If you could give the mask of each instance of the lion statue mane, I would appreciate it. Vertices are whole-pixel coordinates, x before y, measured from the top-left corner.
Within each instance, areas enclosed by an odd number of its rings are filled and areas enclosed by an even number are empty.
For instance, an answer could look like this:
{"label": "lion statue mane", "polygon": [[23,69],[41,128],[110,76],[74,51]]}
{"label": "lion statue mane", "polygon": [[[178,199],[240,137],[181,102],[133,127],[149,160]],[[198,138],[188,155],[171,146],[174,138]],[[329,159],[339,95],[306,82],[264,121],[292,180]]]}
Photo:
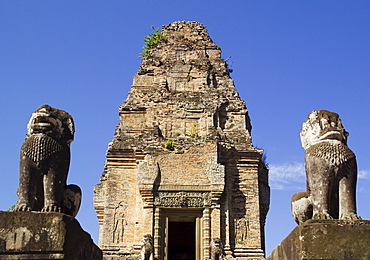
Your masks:
{"label": "lion statue mane", "polygon": [[66,185],[66,181],[70,162],[70,144],[74,138],[74,123],[72,117],[65,111],[51,107],[48,105],[42,105],[33,113],[27,126],[28,132],[20,151],[20,179],[17,193],[18,199],[14,211],[21,211],[60,212],[74,216],[77,214],[80,205],[81,197],[81,189],[76,185]]}
{"label": "lion statue mane", "polygon": [[306,192],[300,192],[293,195],[291,204],[293,217],[299,225],[309,219],[332,219],[355,220],[361,219],[356,212],[356,196],[357,166],[355,154],[348,148],[347,143],[348,132],[344,128],[338,114],[325,110],[320,110],[316,111],[312,111],[302,125],[302,129],[300,134],[302,145],[305,151],[305,164],[307,183]]}

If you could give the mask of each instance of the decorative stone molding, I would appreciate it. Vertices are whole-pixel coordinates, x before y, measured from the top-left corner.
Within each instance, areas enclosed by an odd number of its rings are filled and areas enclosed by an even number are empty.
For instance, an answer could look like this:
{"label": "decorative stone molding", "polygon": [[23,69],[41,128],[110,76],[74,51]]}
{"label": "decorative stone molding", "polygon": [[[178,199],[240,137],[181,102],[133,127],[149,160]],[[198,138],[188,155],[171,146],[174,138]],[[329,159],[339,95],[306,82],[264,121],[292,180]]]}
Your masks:
{"label": "decorative stone molding", "polygon": [[208,166],[208,168],[206,172],[209,177],[210,180],[212,185],[224,185],[225,183],[225,166],[215,162]]}
{"label": "decorative stone molding", "polygon": [[186,208],[190,208],[194,207],[199,208],[209,206],[211,205],[211,197],[209,192],[158,192],[155,197],[154,205],[158,207],[163,207]]}
{"label": "decorative stone molding", "polygon": [[138,182],[139,186],[144,185],[142,186],[149,185],[153,186],[155,181],[159,174],[160,169],[158,164],[154,158],[154,157],[148,154],[144,156],[144,161],[140,162],[137,169],[138,173]]}
{"label": "decorative stone molding", "polygon": [[151,206],[153,202],[153,190],[155,182],[159,175],[160,170],[158,164],[155,160],[153,156],[149,155],[145,155],[144,160],[145,161],[140,162],[138,166],[137,173],[138,171],[138,184],[139,190],[144,202],[146,203],[145,207],[151,207]]}

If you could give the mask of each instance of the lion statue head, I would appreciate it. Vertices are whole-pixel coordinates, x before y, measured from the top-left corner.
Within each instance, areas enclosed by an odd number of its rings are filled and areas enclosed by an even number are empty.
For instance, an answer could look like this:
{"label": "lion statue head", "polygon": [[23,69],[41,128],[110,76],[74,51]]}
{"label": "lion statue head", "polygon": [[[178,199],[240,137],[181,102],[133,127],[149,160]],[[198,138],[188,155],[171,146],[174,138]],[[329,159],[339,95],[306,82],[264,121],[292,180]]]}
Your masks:
{"label": "lion statue head", "polygon": [[74,140],[74,134],[75,130],[72,116],[68,113],[66,111],[54,108],[48,105],[41,105],[38,109],[34,111],[28,123],[27,128],[28,131],[27,136],[28,137],[34,134],[44,134],[48,135],[53,138],[58,140],[65,141],[68,145]]}
{"label": "lion statue head", "polygon": [[325,140],[337,140],[347,145],[347,138],[349,134],[344,128],[338,114],[336,113],[325,110],[317,110],[311,112],[308,116],[306,120],[302,125],[302,129],[300,133],[301,140],[303,149],[306,149],[311,146]]}

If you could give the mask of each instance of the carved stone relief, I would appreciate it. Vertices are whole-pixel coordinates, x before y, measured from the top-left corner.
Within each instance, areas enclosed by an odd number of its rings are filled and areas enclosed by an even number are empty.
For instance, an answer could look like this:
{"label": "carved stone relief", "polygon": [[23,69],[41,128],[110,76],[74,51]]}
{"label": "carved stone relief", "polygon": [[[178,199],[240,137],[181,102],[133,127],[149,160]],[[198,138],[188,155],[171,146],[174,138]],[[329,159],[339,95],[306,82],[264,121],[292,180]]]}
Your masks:
{"label": "carved stone relief", "polygon": [[249,226],[249,221],[245,218],[242,218],[235,220],[236,234],[236,240],[239,241],[246,241],[248,236]]}
{"label": "carved stone relief", "polygon": [[216,185],[214,184],[219,184],[224,185],[225,183],[225,166],[215,162],[209,165],[206,172],[209,177],[211,184]]}
{"label": "carved stone relief", "polygon": [[212,205],[211,204],[210,192],[157,192],[154,203],[155,206],[166,207],[177,207],[181,208],[194,207],[203,207]]}
{"label": "carved stone relief", "polygon": [[123,242],[123,239],[127,222],[125,215],[125,210],[126,210],[124,205],[123,202],[120,202],[115,209],[114,216],[114,220],[113,218],[114,224],[114,229],[113,227],[112,237],[113,243],[118,243],[116,244]]}
{"label": "carved stone relief", "polygon": [[160,169],[159,171],[159,166],[153,156],[149,155],[145,155],[144,160],[145,161],[140,162],[138,166],[138,181],[139,185],[153,185],[155,181],[158,176]]}

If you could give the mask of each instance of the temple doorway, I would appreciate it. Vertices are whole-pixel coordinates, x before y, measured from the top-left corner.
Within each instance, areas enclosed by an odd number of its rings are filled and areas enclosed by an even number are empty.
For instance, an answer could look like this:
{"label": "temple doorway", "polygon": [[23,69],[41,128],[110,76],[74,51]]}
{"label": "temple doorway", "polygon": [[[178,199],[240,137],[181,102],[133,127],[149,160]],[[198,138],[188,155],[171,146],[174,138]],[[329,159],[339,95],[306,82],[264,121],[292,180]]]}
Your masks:
{"label": "temple doorway", "polygon": [[189,222],[183,222],[169,221],[168,226],[168,260],[192,260],[196,259],[196,225],[195,221]]}
{"label": "temple doorway", "polygon": [[202,210],[175,210],[163,209],[163,232],[162,249],[164,260],[201,260],[203,246],[201,242],[202,238],[201,226],[202,226]]}

